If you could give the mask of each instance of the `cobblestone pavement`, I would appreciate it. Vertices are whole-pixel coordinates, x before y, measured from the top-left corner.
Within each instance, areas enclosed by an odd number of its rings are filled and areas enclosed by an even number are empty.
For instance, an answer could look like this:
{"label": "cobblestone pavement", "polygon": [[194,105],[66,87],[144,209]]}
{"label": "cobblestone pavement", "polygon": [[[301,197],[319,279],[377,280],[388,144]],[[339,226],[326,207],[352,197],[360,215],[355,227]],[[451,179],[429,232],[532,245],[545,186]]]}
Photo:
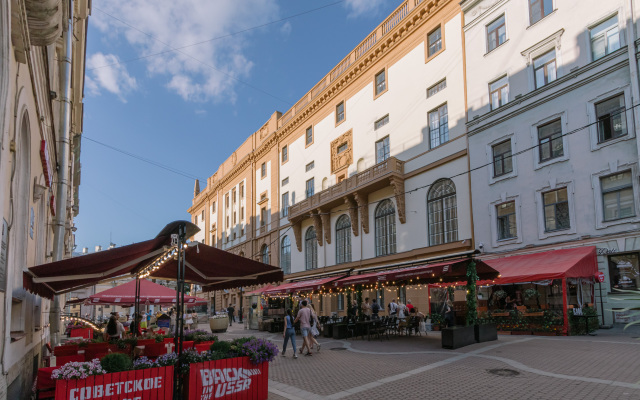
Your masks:
{"label": "cobblestone pavement", "polygon": [[[285,357],[278,356],[270,365],[269,399],[421,399],[436,396],[458,399],[466,398],[571,399],[640,399],[640,329],[623,331],[616,329],[610,331],[600,330],[597,336],[559,337],[524,336],[499,336],[497,341],[472,345],[456,350],[441,349],[439,332],[430,332],[423,336],[393,337],[389,340],[338,340],[319,338],[322,348],[312,356],[293,359],[290,348]],[[234,324],[228,332],[219,336],[224,339],[250,335],[269,339],[282,348],[282,335],[243,329],[242,324]],[[298,346],[302,345],[302,337],[296,339]]]}

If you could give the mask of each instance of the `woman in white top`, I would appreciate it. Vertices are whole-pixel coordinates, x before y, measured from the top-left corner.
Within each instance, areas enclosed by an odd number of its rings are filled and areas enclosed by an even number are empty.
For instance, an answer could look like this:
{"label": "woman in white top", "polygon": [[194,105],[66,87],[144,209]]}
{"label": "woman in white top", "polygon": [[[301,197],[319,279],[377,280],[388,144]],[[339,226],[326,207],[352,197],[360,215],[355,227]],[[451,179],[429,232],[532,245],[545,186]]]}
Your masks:
{"label": "woman in white top", "polygon": [[193,323],[193,321],[191,313],[185,313],[183,316],[184,324],[186,328],[186,329],[191,330],[191,326]]}

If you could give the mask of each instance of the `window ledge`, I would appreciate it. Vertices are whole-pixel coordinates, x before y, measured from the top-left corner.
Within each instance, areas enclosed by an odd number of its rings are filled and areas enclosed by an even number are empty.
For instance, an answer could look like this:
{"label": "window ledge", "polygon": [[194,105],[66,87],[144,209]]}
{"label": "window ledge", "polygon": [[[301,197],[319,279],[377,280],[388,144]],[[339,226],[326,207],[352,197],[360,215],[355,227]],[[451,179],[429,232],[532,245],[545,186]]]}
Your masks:
{"label": "window ledge", "polygon": [[636,216],[633,216],[629,217],[621,218],[609,220],[604,221],[604,220],[601,221],[597,224],[596,229],[604,229],[608,228],[612,226],[623,224],[639,223],[640,222],[640,218]]}
{"label": "window ledge", "polygon": [[596,151],[603,148],[623,141],[630,140],[634,139],[636,137],[633,135],[629,134],[629,131],[627,134],[620,136],[616,138],[610,139],[606,141],[598,143],[594,143],[592,147],[591,151]]}
{"label": "window ledge", "polygon": [[507,43],[509,42],[509,39],[506,39],[504,42],[492,49],[488,51],[484,54],[484,58],[485,57],[496,51],[501,48]]}
{"label": "window ledge", "polygon": [[554,158],[553,158],[543,162],[539,162],[537,160],[535,166],[535,170],[541,169],[550,165],[567,161],[569,160],[569,157],[566,155],[558,157]]}
{"label": "window ledge", "polygon": [[509,179],[517,177],[517,174],[513,173],[508,173],[510,174],[506,174],[495,177],[491,176],[490,185],[492,185]]}
{"label": "window ledge", "polygon": [[23,331],[14,331],[10,332],[11,343],[15,342],[22,339],[26,337],[26,333]]}

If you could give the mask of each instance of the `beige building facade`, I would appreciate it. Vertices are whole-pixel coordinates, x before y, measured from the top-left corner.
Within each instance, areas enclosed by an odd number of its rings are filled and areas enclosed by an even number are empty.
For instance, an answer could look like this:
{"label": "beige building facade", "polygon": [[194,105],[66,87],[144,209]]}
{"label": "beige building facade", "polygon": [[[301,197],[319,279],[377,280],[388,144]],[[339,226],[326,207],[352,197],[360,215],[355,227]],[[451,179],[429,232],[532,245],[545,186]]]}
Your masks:
{"label": "beige building facade", "polygon": [[[275,112],[211,175],[202,191],[197,182],[189,214],[202,231],[192,238],[231,252],[281,267],[287,281],[439,257],[474,249],[467,151],[462,16],[458,2],[409,0],[404,2],[290,109],[283,113]],[[393,298],[409,299],[422,310],[427,310],[427,288],[407,289],[389,288],[384,292],[365,292],[364,297],[377,297],[386,304]],[[241,302],[238,291],[215,293],[213,307],[217,310]],[[343,312],[344,298],[325,296],[317,301],[322,313]]]}
{"label": "beige building facade", "polygon": [[[2,0],[0,4],[0,208],[2,228],[2,240],[0,248],[0,322],[2,337],[0,344],[0,398],[23,399],[29,397],[35,372],[40,365],[46,344],[51,340],[50,314],[52,302],[24,290],[23,272],[32,266],[53,261],[55,241],[62,243],[61,250],[55,254],[61,258],[70,258],[74,243],[73,217],[79,212],[80,146],[79,136],[82,132],[84,71],[87,26],[90,9],[90,1],[43,0]],[[69,152],[61,152],[62,131],[69,132]],[[56,203],[61,192],[68,199],[60,208]],[[71,81],[66,80],[65,66],[70,61]],[[66,103],[70,108],[70,120],[65,119]],[[74,16],[71,33],[69,27],[71,11]],[[66,46],[70,34],[72,46]],[[58,223],[62,229],[55,233]]]}

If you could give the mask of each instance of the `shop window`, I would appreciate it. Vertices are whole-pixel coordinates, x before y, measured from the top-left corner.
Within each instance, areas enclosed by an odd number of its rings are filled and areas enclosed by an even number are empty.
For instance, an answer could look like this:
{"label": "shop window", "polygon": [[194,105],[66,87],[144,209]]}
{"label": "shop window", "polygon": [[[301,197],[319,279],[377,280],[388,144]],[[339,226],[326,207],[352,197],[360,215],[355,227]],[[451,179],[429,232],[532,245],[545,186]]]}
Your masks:
{"label": "shop window", "polygon": [[615,289],[626,290],[637,290],[640,286],[640,280],[639,257],[638,253],[629,253],[631,254],[612,255],[608,257],[610,286],[612,293]]}

